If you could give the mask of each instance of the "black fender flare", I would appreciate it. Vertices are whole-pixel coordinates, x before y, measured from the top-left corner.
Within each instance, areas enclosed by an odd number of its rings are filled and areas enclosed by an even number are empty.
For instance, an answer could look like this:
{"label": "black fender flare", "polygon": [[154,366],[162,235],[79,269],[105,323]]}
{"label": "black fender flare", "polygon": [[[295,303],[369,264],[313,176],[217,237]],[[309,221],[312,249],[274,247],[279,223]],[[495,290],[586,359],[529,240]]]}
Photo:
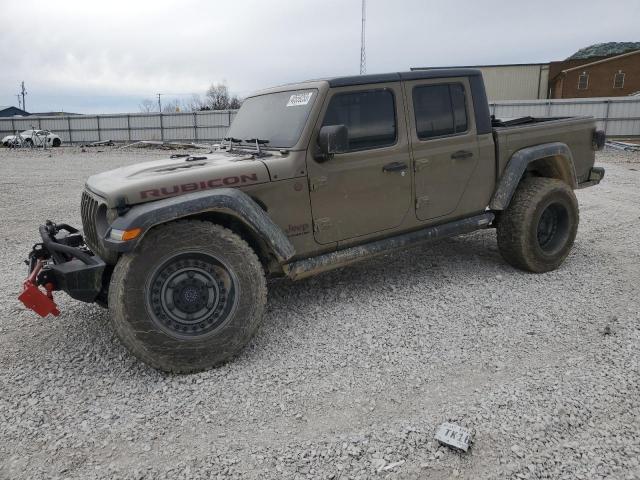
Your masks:
{"label": "black fender flare", "polygon": [[[240,221],[254,233],[259,236],[270,249],[279,262],[284,263],[294,256],[295,250],[285,233],[277,226],[262,208],[248,195],[240,190],[231,188],[221,188],[213,190],[196,192],[136,205],[113,222],[103,238],[103,244],[106,249],[122,253],[131,252],[148,230],[152,227],[178,219],[206,212],[220,212],[236,218]],[[125,241],[117,240],[110,237],[111,230],[129,230],[141,227],[143,233],[133,240]]]}
{"label": "black fender flare", "polygon": [[568,146],[560,141],[528,147],[517,151],[512,155],[503,172],[489,205],[490,210],[503,210],[507,208],[529,164],[537,160],[549,158],[554,160],[551,168],[555,168],[553,178],[559,177],[568,183],[571,188],[577,188],[577,179],[572,154]]}

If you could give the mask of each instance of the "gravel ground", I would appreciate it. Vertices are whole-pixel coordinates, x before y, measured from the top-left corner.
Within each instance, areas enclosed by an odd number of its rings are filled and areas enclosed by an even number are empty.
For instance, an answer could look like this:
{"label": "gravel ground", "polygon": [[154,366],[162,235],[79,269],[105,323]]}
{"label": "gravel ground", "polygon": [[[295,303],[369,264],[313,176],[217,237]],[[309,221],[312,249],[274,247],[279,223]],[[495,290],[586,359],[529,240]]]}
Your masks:
{"label": "gravel ground", "polygon": [[[48,218],[79,224],[79,195],[87,175],[136,161],[167,156],[166,152],[82,151],[65,147],[51,152],[0,151],[2,240],[0,288],[0,478],[146,479],[237,478],[497,478],[640,479],[640,336],[638,286],[640,279],[640,155],[611,151],[598,154],[598,162],[608,169],[602,185],[578,192],[582,219],[575,247],[561,269],[539,276],[514,270],[501,260],[493,231],[486,231],[412,249],[297,283],[283,281],[271,284],[267,314],[260,332],[237,360],[220,368],[191,376],[164,375],[136,361],[116,340],[106,310],[58,296],[62,316],[43,320],[28,312],[15,300],[25,273],[21,260],[37,238],[36,225]],[[438,445],[433,439],[436,426],[448,419],[475,430],[474,446],[464,455]]]}

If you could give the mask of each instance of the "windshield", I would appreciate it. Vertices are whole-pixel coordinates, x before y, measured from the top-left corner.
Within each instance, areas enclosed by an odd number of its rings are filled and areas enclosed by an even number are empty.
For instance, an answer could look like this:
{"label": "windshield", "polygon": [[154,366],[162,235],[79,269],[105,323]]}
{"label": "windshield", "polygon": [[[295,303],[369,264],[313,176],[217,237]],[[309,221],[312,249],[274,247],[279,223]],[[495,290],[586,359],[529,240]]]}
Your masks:
{"label": "windshield", "polygon": [[296,144],[301,134],[317,95],[317,89],[309,89],[272,93],[248,98],[244,101],[229,130],[227,136],[244,141],[251,139],[268,140],[266,147],[285,148],[291,148]]}

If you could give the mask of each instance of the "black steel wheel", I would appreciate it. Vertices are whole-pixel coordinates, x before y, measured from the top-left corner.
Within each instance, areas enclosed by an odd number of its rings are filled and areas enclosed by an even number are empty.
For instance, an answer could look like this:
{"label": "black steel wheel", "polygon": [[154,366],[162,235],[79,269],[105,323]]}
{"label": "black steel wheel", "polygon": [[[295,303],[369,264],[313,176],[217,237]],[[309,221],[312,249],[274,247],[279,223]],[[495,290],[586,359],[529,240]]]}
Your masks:
{"label": "black steel wheel", "polygon": [[199,371],[221,364],[236,355],[249,341],[259,326],[266,301],[266,283],[262,266],[256,254],[242,238],[224,227],[203,221],[185,220],[156,227],[146,234],[134,251],[121,257],[115,267],[110,282],[108,302],[116,333],[127,348],[141,360],[156,368],[166,371],[184,373]]}
{"label": "black steel wheel", "polygon": [[547,254],[551,254],[565,245],[569,232],[569,213],[565,205],[561,203],[552,203],[543,210],[539,218],[536,235],[539,247]]}
{"label": "black steel wheel", "polygon": [[154,273],[145,289],[147,304],[153,319],[159,327],[177,338],[192,337],[205,335],[224,325],[234,310],[238,287],[235,274],[220,260],[210,255],[196,252],[178,254],[165,261]]}
{"label": "black steel wheel", "polygon": [[60,147],[61,145],[61,140],[58,138],[54,138],[52,144],[53,147]]}
{"label": "black steel wheel", "polygon": [[531,177],[522,180],[507,209],[501,213],[497,227],[497,236],[500,253],[510,264],[520,269],[538,273],[553,270],[562,264],[572,248],[577,232],[579,220],[579,213],[577,200],[571,188],[561,180],[548,178]]}

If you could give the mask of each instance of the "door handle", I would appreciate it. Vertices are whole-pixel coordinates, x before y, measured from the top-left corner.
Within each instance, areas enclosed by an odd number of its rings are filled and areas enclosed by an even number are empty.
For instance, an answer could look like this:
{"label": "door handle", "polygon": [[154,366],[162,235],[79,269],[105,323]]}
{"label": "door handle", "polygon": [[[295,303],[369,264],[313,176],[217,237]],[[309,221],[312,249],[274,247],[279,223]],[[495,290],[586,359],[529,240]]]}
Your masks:
{"label": "door handle", "polygon": [[393,162],[383,166],[383,171],[386,172],[399,172],[407,170],[408,167],[406,163],[400,162]]}
{"label": "door handle", "polygon": [[469,151],[463,150],[459,150],[450,155],[452,159],[464,159],[469,158],[473,156],[473,153]]}

